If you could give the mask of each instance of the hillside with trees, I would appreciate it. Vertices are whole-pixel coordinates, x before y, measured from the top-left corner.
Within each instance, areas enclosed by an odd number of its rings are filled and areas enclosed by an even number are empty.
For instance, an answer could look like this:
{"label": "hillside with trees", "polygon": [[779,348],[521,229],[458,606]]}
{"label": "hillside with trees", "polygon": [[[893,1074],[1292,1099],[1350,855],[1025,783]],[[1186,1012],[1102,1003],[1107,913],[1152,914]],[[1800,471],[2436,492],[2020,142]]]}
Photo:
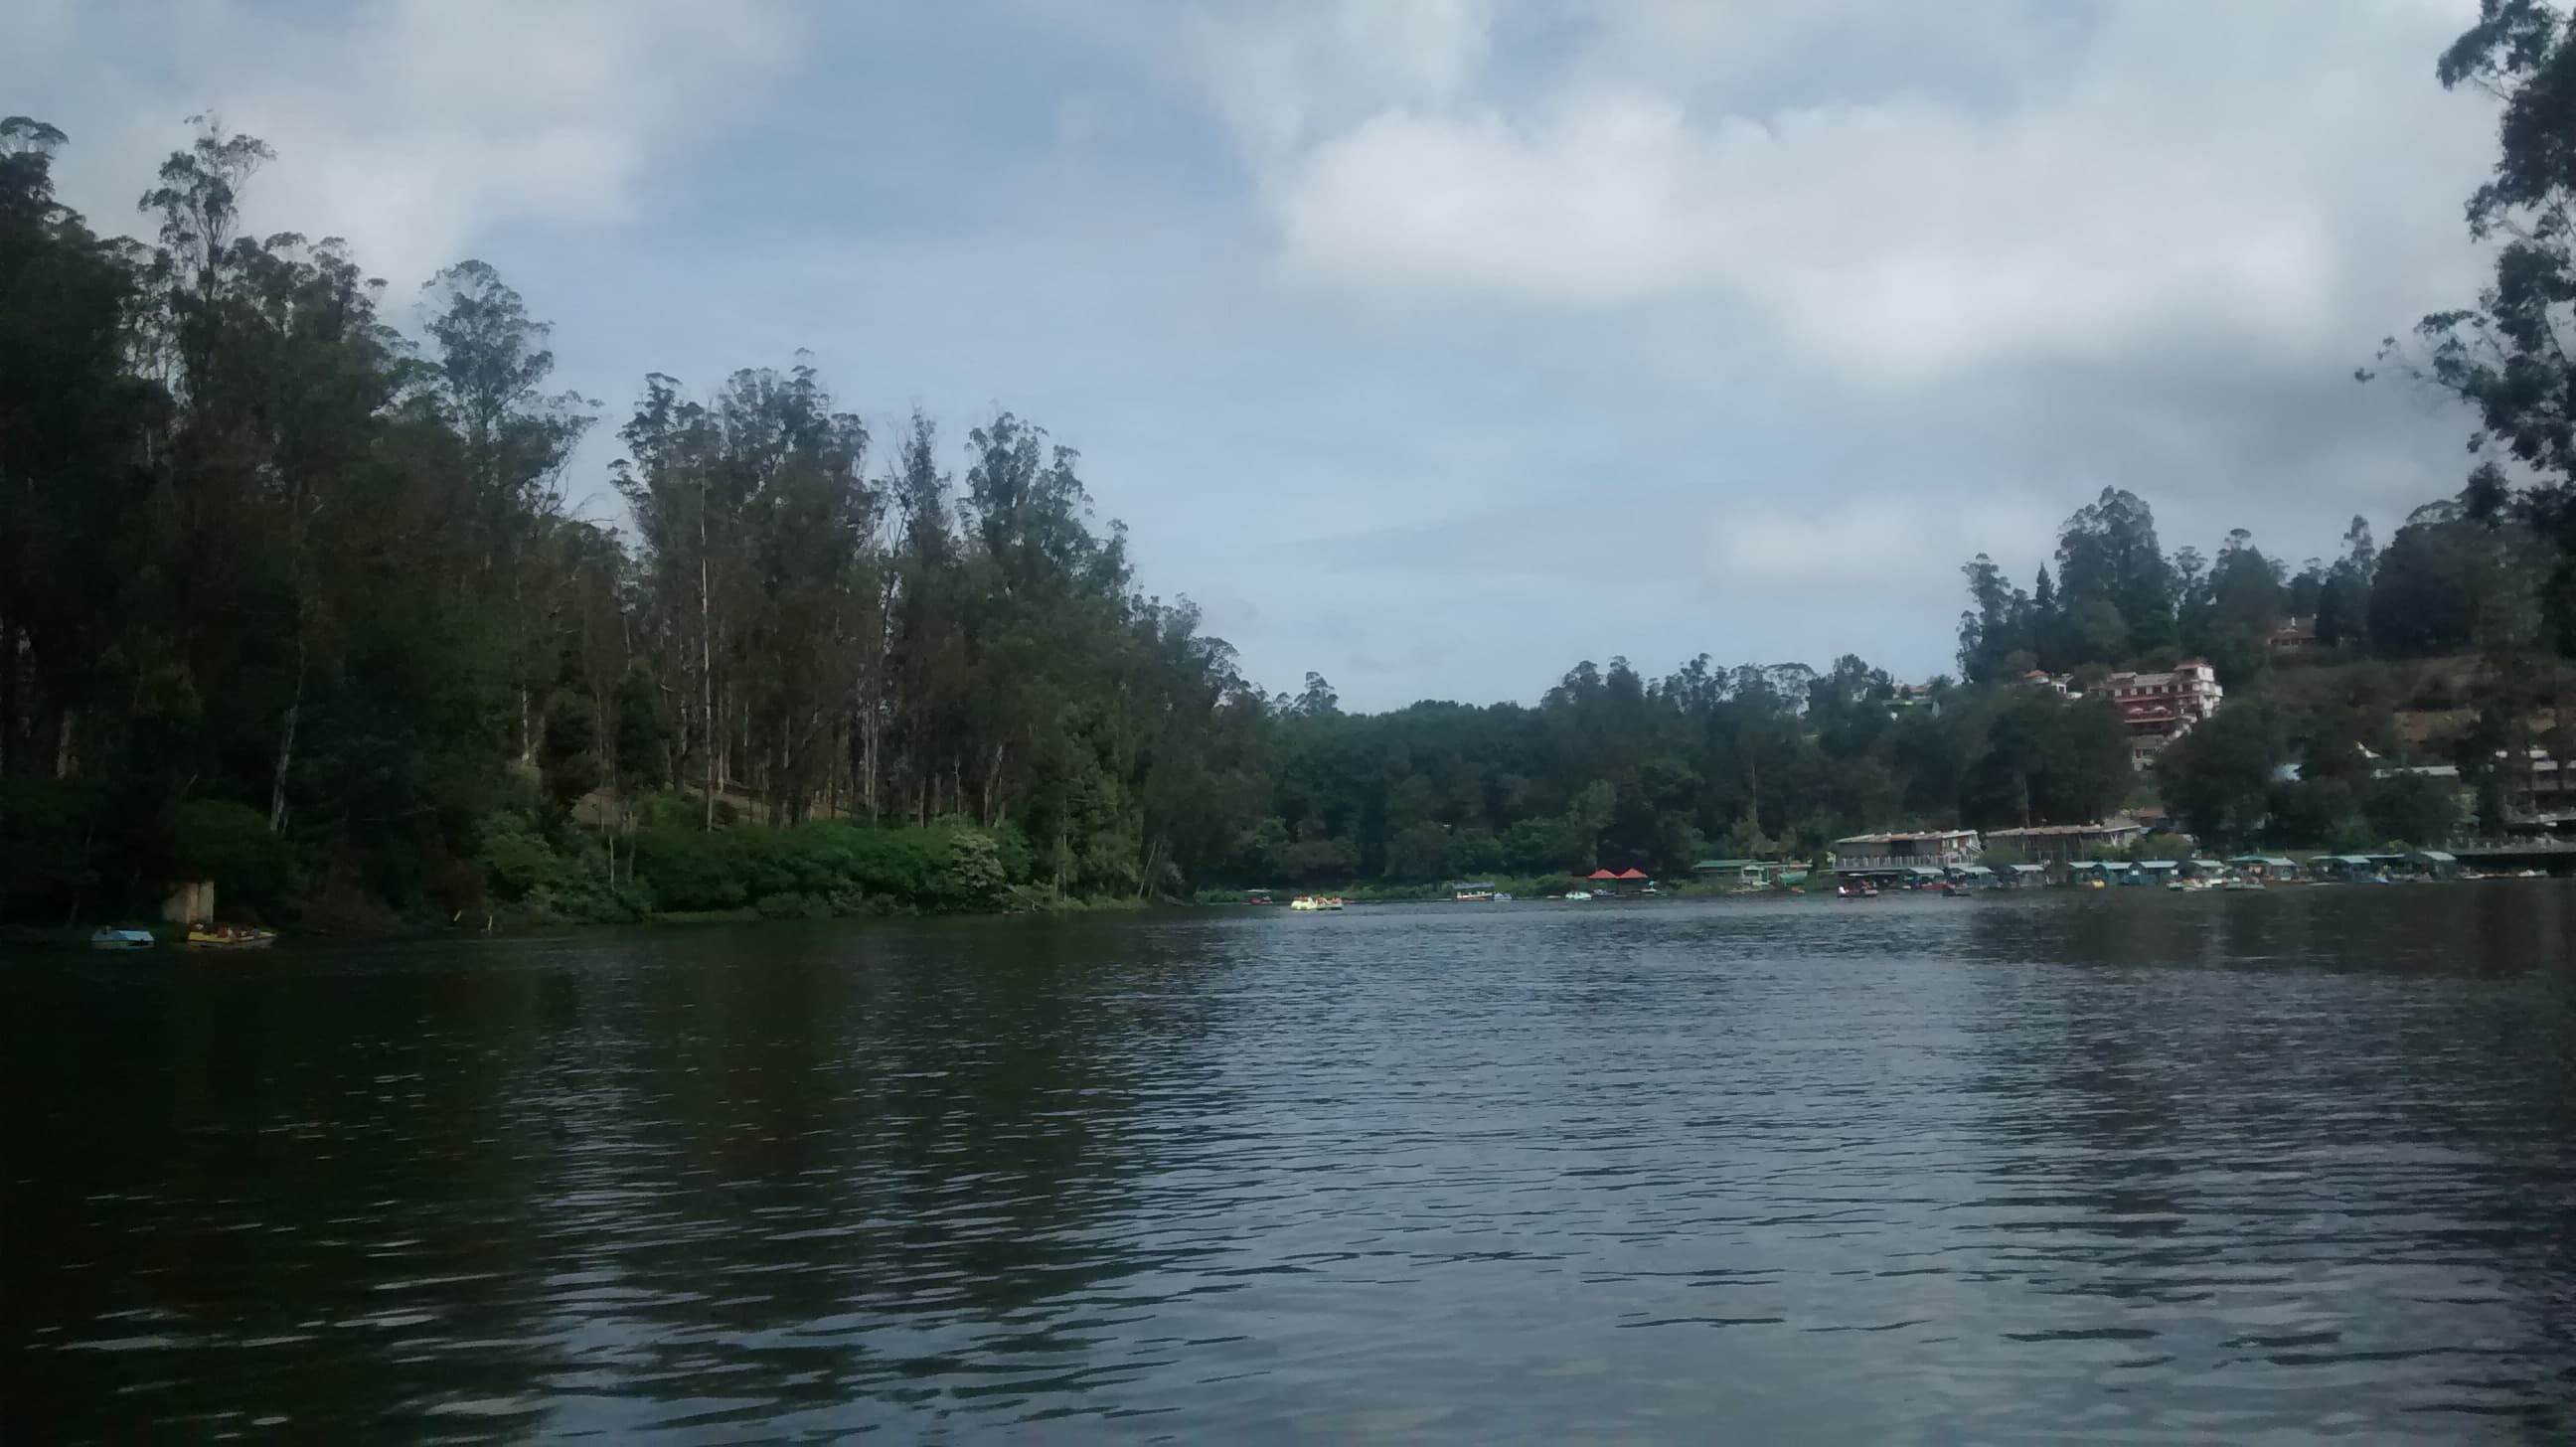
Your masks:
{"label": "hillside with trees", "polygon": [[[169,880],[213,878],[230,911],[351,929],[513,910],[533,919],[608,920],[729,909],[795,914],[997,908],[1178,896],[1212,885],[1296,886],[1635,867],[1670,876],[1704,855],[1798,854],[1867,827],[2081,823],[2158,796],[2210,841],[2298,844],[2440,837],[2456,825],[2451,793],[2384,765],[2453,762],[2494,824],[2532,747],[2558,751],[2576,715],[2576,373],[2560,340],[2576,286],[2567,227],[2568,26],[2537,0],[2488,0],[2441,72],[2505,101],[2500,164],[2469,215],[2498,246],[2495,282],[2469,308],[2428,318],[2381,366],[2459,395],[2478,419],[2465,491],[2417,510],[2383,543],[2354,518],[2336,557],[2288,564],[2244,533],[2168,551],[2145,500],[2111,489],[2070,517],[2026,586],[1983,555],[1968,563],[1956,678],[1906,688],[1869,663],[1573,667],[1533,705],[1424,702],[1378,715],[1348,714],[1319,676],[1292,695],[1259,689],[1187,602],[1145,592],[1075,453],[1008,411],[949,428],[918,414],[883,438],[801,357],[704,379],[646,375],[616,409],[555,389],[549,328],[490,265],[461,260],[412,298],[393,298],[337,240],[243,232],[240,205],[269,148],[208,125],[142,192],[151,242],[104,237],[53,194],[62,132],[24,116],[0,121],[0,918],[53,924],[151,911]],[[2197,655],[2216,666],[2229,702],[2141,777],[2101,680]],[[605,426],[622,453],[608,479],[568,477],[579,444]],[[2282,655],[2274,634],[2296,617],[2316,646]],[[568,500],[614,490],[616,525]]]}

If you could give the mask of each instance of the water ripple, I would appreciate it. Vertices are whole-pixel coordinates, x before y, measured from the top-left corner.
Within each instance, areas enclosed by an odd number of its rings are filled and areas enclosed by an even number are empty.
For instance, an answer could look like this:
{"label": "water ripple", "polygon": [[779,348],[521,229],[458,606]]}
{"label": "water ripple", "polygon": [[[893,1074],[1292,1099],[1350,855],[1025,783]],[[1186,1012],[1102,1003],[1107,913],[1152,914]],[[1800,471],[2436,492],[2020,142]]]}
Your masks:
{"label": "water ripple", "polygon": [[168,971],[54,961],[0,962],[9,1252],[0,1254],[11,1440],[120,1441],[144,1437],[721,1442],[845,1436],[967,1438],[1018,1425],[1045,1440],[1672,1440],[1849,1441],[2564,1440],[2576,1431],[2576,999],[2567,889],[2502,884],[2432,890],[1982,902],[1422,909],[844,929],[784,927],[326,953]]}

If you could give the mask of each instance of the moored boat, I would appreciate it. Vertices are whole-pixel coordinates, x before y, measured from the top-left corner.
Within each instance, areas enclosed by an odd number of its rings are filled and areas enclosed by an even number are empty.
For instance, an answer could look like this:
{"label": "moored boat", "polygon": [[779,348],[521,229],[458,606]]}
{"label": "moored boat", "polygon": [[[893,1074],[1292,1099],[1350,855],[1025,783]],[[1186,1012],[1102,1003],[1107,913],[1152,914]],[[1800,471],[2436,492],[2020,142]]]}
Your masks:
{"label": "moored boat", "polygon": [[229,951],[264,949],[273,945],[277,937],[275,931],[261,927],[232,925],[191,925],[184,939],[185,947],[192,950]]}
{"label": "moored boat", "polygon": [[101,927],[92,934],[88,945],[92,950],[112,951],[150,950],[155,944],[155,938],[149,930],[135,928]]}
{"label": "moored boat", "polygon": [[1345,902],[1342,898],[1330,896],[1300,896],[1292,899],[1289,908],[1295,911],[1338,911],[1344,908]]}

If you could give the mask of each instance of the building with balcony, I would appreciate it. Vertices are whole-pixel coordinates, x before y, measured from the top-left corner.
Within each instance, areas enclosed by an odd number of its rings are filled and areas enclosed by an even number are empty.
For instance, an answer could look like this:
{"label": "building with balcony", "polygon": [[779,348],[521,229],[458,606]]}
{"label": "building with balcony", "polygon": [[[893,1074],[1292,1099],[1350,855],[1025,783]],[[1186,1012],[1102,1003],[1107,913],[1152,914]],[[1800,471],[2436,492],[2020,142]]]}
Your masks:
{"label": "building with balcony", "polygon": [[2223,701],[2224,692],[2211,665],[2202,659],[2188,659],[2166,672],[2123,672],[2111,674],[2100,689],[2119,711],[2130,740],[2133,766],[2144,769],[2171,743],[2214,714]]}
{"label": "building with balcony", "polygon": [[2044,865],[2070,863],[2102,853],[2119,851],[2138,841],[2145,834],[2145,826],[2128,818],[2089,824],[2027,827],[1986,831],[1982,839],[1987,848],[2015,850],[2031,862]]}
{"label": "building with balcony", "polygon": [[1867,834],[1834,841],[1832,848],[1836,873],[1903,872],[1913,870],[1943,871],[1973,863],[1982,852],[1980,837],[1974,830],[1941,830],[1933,831]]}

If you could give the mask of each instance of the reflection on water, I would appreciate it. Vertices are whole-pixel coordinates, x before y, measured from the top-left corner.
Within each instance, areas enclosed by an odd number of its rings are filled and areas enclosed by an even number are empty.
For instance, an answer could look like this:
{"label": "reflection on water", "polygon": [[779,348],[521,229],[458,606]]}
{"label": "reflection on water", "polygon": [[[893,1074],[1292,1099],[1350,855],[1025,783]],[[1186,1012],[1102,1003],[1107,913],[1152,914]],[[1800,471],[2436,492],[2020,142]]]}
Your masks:
{"label": "reflection on water", "polygon": [[631,1438],[725,1442],[850,1431],[972,1436],[1045,1419],[1048,1440],[2152,1440],[2568,1438],[2576,1425],[2576,893],[2548,882],[2449,887],[1642,906],[1510,905],[852,928],[771,927],[222,959],[0,960],[6,1086],[3,1418],[9,1440]]}

